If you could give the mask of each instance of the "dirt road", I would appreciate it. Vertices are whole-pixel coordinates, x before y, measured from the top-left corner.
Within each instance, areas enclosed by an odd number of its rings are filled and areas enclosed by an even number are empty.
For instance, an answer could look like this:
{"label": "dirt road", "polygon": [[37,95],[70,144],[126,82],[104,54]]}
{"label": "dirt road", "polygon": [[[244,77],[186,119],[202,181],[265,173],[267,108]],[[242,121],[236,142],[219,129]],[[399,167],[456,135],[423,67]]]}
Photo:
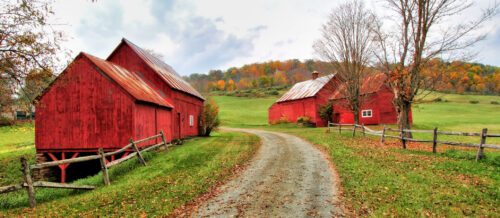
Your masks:
{"label": "dirt road", "polygon": [[340,209],[336,206],[337,196],[337,189],[334,185],[336,181],[328,162],[320,151],[316,149],[309,143],[297,137],[286,134],[259,130],[239,129],[224,129],[247,132],[255,134],[262,138],[262,145],[255,157],[251,160],[247,168],[231,181],[220,187],[218,196],[205,202],[193,216],[198,217],[212,216],[219,217],[237,216],[252,217],[260,216],[273,217],[302,217],[314,215],[324,217],[331,217],[340,213]]}

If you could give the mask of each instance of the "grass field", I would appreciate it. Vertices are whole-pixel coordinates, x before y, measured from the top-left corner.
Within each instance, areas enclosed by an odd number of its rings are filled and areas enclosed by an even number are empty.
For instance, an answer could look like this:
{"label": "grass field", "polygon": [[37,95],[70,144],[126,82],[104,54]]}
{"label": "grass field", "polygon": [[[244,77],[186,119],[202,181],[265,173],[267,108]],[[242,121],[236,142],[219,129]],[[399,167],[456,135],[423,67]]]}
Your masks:
{"label": "grass field", "polygon": [[[63,216],[106,216],[111,214],[123,216],[167,215],[173,213],[174,209],[190,201],[230,175],[236,165],[240,165],[250,158],[257,149],[260,142],[259,138],[253,135],[231,132],[214,132],[212,137],[202,138],[187,142],[167,153],[160,151],[145,154],[148,167],[140,167],[137,158],[110,169],[111,186],[104,187],[101,174],[78,180],[73,183],[98,186],[95,191],[82,191],[36,188],[38,207],[33,210],[24,208],[28,203],[25,191],[19,191],[0,195],[0,217],[16,215],[29,216]],[[21,175],[18,166],[3,165],[7,162],[18,162],[17,159],[8,159],[4,156],[2,160],[2,168],[8,168],[14,175],[6,179],[10,184],[20,182]]]}

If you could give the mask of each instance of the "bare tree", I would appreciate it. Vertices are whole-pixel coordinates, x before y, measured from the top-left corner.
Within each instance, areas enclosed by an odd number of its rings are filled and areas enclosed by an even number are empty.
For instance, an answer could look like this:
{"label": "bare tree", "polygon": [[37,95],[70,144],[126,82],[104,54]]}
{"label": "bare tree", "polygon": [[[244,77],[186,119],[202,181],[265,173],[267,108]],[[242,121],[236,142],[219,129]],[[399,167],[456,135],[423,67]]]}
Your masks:
{"label": "bare tree", "polygon": [[343,95],[343,105],[353,113],[356,125],[359,123],[359,112],[363,104],[363,100],[362,85],[364,80],[371,75],[367,69],[373,56],[375,34],[374,29],[377,18],[373,13],[365,9],[362,1],[353,0],[336,8],[330,13],[328,21],[321,28],[322,38],[316,41],[313,47],[316,53],[326,60],[332,63],[337,70],[336,75],[338,82],[334,85],[340,88],[336,89]]}
{"label": "bare tree", "polygon": [[[385,26],[377,22],[377,37],[380,49],[377,53],[377,57],[389,78],[389,84],[395,96],[393,103],[398,113],[398,127],[404,129],[410,129],[409,112],[418,95],[432,84],[425,80],[422,70],[423,66],[434,57],[446,54],[457,54],[461,50],[468,48],[485,38],[485,34],[478,34],[478,28],[497,13],[497,4],[483,11],[482,15],[475,20],[468,19],[463,12],[475,5],[472,0],[385,0],[393,13],[391,26]],[[460,22],[450,20],[457,17],[461,18]],[[406,133],[406,137],[411,137],[411,133]]]}

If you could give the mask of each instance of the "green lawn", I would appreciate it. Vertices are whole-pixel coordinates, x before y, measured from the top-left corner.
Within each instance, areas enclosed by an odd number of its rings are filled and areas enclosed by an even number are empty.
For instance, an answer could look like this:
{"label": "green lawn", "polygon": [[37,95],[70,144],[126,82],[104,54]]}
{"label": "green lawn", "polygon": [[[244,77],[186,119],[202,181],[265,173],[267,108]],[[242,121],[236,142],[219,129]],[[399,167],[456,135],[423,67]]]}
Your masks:
{"label": "green lawn", "polygon": [[219,107],[219,116],[223,125],[228,126],[237,126],[241,127],[246,126],[250,127],[255,126],[264,126],[268,125],[268,108],[278,99],[274,98],[247,98],[227,96],[212,96],[212,98],[218,103]]}
{"label": "green lawn", "polygon": [[[155,215],[162,216],[172,214],[175,209],[192,200],[232,174],[234,167],[247,161],[256,151],[260,142],[259,138],[253,135],[231,132],[213,132],[211,137],[201,138],[187,142],[167,153],[160,151],[148,153],[144,156],[149,166],[142,167],[136,158],[110,169],[111,186],[103,186],[101,172],[97,175],[76,181],[75,184],[84,184],[98,186],[95,191],[82,191],[36,188],[38,207],[33,210],[25,208],[28,203],[25,191],[19,191],[0,195],[0,217],[16,215],[29,216],[107,216],[111,214],[118,216],[136,216]],[[20,182],[21,175],[17,166],[6,165],[2,162],[2,168],[9,168],[12,173],[16,174],[9,178],[9,183]],[[14,159],[7,160],[4,156],[2,161],[13,162],[19,162]]]}
{"label": "green lawn", "polygon": [[460,103],[466,103],[470,104],[470,101],[477,101],[481,104],[491,104],[492,101],[496,101],[496,102],[500,103],[500,96],[488,95],[482,95],[460,94],[449,94],[434,92],[432,92],[424,97],[424,100],[433,100],[437,98],[441,98],[442,101],[446,101]]}
{"label": "green lawn", "polygon": [[0,154],[15,151],[26,149],[30,149],[34,147],[34,124],[30,123],[28,124],[18,125],[14,126],[0,127]]}

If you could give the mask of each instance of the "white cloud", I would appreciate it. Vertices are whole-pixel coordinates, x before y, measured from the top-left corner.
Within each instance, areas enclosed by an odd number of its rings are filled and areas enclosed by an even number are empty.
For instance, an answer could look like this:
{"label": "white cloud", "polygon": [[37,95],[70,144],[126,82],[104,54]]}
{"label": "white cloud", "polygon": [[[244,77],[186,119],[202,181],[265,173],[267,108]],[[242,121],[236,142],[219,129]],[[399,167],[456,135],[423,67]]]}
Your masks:
{"label": "white cloud", "polygon": [[[312,47],[313,41],[320,36],[319,29],[326,20],[329,12],[342,1],[320,0],[303,1],[299,0],[277,1],[261,0],[245,1],[223,0],[182,0],[147,0],[143,1],[127,0],[122,1],[110,0],[96,2],[76,0],[58,0],[54,8],[59,23],[67,23],[63,27],[72,37],[65,45],[76,53],[83,50],[105,59],[123,36],[142,47],[155,50],[165,56],[164,60],[183,75],[194,73],[205,73],[212,69],[224,69],[249,63],[275,60],[315,58]],[[499,64],[498,53],[500,42],[497,24],[491,26],[491,37],[478,45],[478,49],[484,49],[479,61],[489,64]],[[367,0],[367,7],[376,10],[381,14],[386,14],[388,10],[382,7],[380,0]],[[478,6],[487,7],[482,1]],[[493,23],[500,23],[497,17]]]}

